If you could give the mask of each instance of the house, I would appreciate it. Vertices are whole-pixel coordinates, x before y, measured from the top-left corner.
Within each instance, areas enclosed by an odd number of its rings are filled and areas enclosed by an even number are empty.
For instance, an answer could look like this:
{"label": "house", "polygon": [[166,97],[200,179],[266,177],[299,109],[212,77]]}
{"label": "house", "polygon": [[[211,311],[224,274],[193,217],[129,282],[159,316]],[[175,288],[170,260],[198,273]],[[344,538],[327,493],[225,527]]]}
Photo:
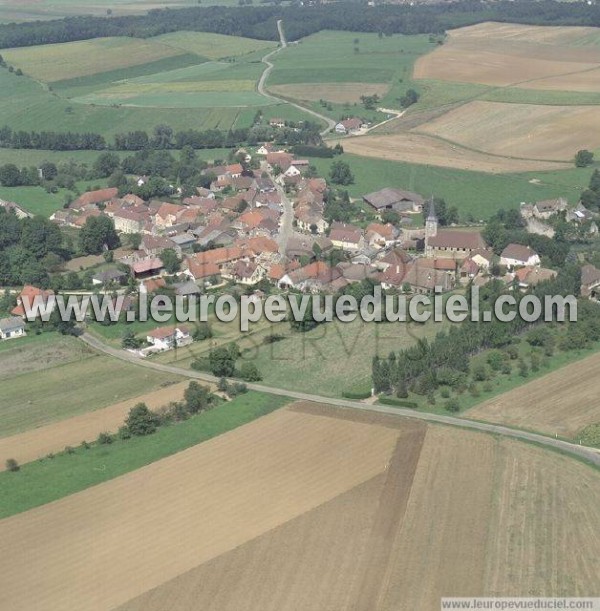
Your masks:
{"label": "house", "polygon": [[147,342],[159,350],[169,350],[181,346],[187,345],[193,341],[187,326],[180,325],[176,326],[160,327],[148,332],[147,338]]}
{"label": "house", "polygon": [[383,189],[363,196],[363,200],[380,214],[386,210],[391,210],[400,213],[418,213],[422,211],[425,200],[421,195],[409,191],[392,188],[385,188]]}
{"label": "house", "polygon": [[358,132],[361,128],[364,122],[359,118],[354,117],[343,120],[336,124],[335,128],[335,132],[339,134],[352,134]]}
{"label": "house", "polygon": [[554,270],[543,268],[536,266],[534,267],[525,267],[521,268],[515,272],[515,277],[521,290],[525,292],[528,288],[537,286],[541,282],[553,279],[557,276],[557,272]]}
{"label": "house", "polygon": [[364,238],[361,229],[355,226],[348,224],[335,222],[332,223],[329,237],[334,247],[349,251],[356,251],[361,250],[364,246]]}
{"label": "house", "polygon": [[251,286],[256,284],[264,278],[266,274],[266,269],[260,265],[254,262],[238,261],[232,266],[229,276],[230,277],[237,282],[243,285]]}
{"label": "house", "polygon": [[277,166],[284,172],[292,164],[294,157],[293,155],[288,153],[282,152],[276,152],[272,153],[268,153],[266,161],[271,172]]}
{"label": "house", "polygon": [[14,212],[18,219],[32,218],[34,215],[28,212],[22,208],[16,203],[3,200],[0,199],[0,207],[5,209],[8,212]]}
{"label": "house", "polygon": [[179,215],[187,209],[181,205],[163,202],[158,209],[153,218],[154,225],[159,228],[162,229],[176,225]]}
{"label": "house", "polygon": [[422,294],[430,293],[439,288],[443,293],[453,289],[455,284],[455,275],[453,271],[440,270],[423,264],[424,259],[417,259],[408,264],[406,273],[403,280],[403,284],[409,285],[413,292]]}
{"label": "house", "polygon": [[127,234],[141,233],[149,219],[147,214],[126,208],[122,208],[114,211],[112,214],[115,230]]}
{"label": "house", "polygon": [[[25,285],[17,298],[17,305],[11,310],[11,314],[18,317],[27,318],[26,306],[29,308],[40,302],[47,305],[50,297],[54,295],[54,291],[50,290],[45,290],[29,285]],[[51,311],[55,306],[53,301],[51,305]]]}
{"label": "house", "polygon": [[384,248],[393,244],[396,240],[398,236],[398,230],[391,224],[372,223],[366,228],[365,235],[365,241],[370,247],[379,248]]}
{"label": "house", "polygon": [[284,128],[285,126],[285,120],[281,118],[270,118],[269,123],[270,127],[277,128]]}
{"label": "house", "polygon": [[139,286],[139,294],[151,294],[153,293],[158,294],[160,290],[166,286],[166,280],[163,278],[149,278],[141,282]]}
{"label": "house", "polygon": [[589,299],[598,300],[600,296],[600,269],[590,264],[589,264],[582,267],[581,272],[581,296],[589,298]]}
{"label": "house", "polygon": [[[195,282],[202,282],[205,284],[215,284],[219,281],[221,272],[220,267],[216,263],[210,262],[199,261],[190,258],[186,263],[184,273]],[[211,282],[214,278],[215,282]]]}
{"label": "house", "polygon": [[189,281],[177,283],[172,285],[176,295],[184,297],[189,297],[193,295],[198,295],[202,292],[195,282],[189,280]]}
{"label": "house", "polygon": [[532,214],[535,217],[541,219],[548,219],[558,213],[567,210],[568,201],[564,198],[556,198],[558,199],[545,200],[537,202],[533,205]]}
{"label": "house", "polygon": [[527,246],[519,244],[511,243],[503,250],[500,256],[500,264],[510,268],[524,266],[535,266],[541,263],[539,255],[534,250]]}
{"label": "house", "polygon": [[127,277],[126,273],[118,269],[114,268],[110,268],[97,273],[92,277],[92,283],[95,285],[108,285],[112,283],[120,283]]}
{"label": "house", "polygon": [[279,288],[286,289],[296,289],[305,292],[309,292],[316,293],[323,290],[327,290],[332,283],[342,277],[342,272],[338,269],[329,267],[325,262],[317,261],[285,274],[278,282]]}
{"label": "house", "polygon": [[25,323],[22,318],[15,316],[0,319],[0,339],[3,340],[26,336],[25,327]]}
{"label": "house", "polygon": [[305,203],[299,203],[294,209],[294,215],[298,229],[302,231],[313,233],[321,235],[325,233],[329,225],[327,221],[323,217],[323,207],[321,204],[304,202]]}
{"label": "house", "polygon": [[154,235],[144,235],[140,243],[140,249],[149,257],[158,257],[162,251],[166,249],[173,249],[177,251],[175,243],[167,237]]}

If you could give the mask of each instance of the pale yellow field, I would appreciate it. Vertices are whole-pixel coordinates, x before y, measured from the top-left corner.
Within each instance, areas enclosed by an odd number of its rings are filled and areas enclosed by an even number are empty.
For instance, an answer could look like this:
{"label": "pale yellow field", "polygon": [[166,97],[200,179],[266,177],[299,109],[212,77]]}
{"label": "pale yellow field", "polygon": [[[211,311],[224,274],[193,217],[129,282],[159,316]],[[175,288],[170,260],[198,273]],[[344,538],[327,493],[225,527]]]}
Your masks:
{"label": "pale yellow field", "polygon": [[27,76],[46,82],[52,82],[84,76],[147,63],[165,58],[183,54],[182,50],[152,41],[124,37],[120,38],[102,38],[91,40],[2,50],[2,55],[8,63],[22,69]]}
{"label": "pale yellow field", "polygon": [[600,147],[600,106],[572,106],[568,107],[526,104],[510,104],[480,101],[473,101],[450,111],[439,117],[418,127],[415,131],[442,138],[473,149],[501,156],[532,159],[571,161],[579,149],[593,149]]}
{"label": "pale yellow field", "polygon": [[487,23],[451,31],[445,44],[429,54],[418,59],[415,66],[414,77],[418,79],[429,79],[501,86],[515,85],[530,88],[600,92],[600,77],[595,69],[600,67],[600,49],[597,45],[599,38],[597,30],[589,28],[523,26],[508,24]]}
{"label": "pale yellow field", "polygon": [[590,424],[600,423],[600,403],[598,399],[600,393],[597,375],[600,365],[600,354],[596,354],[574,363],[485,402],[466,412],[466,416],[470,418],[504,424],[570,438],[577,438],[577,433]]}
{"label": "pale yellow field", "polygon": [[306,101],[315,101],[324,100],[336,103],[359,103],[361,96],[365,96],[378,95],[382,97],[386,94],[389,89],[389,85],[384,83],[347,83],[319,83],[321,84],[310,83],[275,85],[268,88],[275,94],[288,98]]}
{"label": "pale yellow field", "polygon": [[411,422],[400,418],[299,403],[200,445],[119,478],[43,507],[0,521],[0,538],[11,553],[0,557],[0,608],[12,609],[171,611],[408,611],[438,609],[440,596],[594,596],[600,573],[600,473],[574,460],[536,447],[475,432]]}
{"label": "pale yellow field", "polygon": [[467,149],[431,136],[409,132],[403,132],[392,135],[366,136],[343,139],[343,147],[346,152],[368,157],[373,157],[395,161],[493,173],[508,173],[524,171],[537,171],[569,168],[572,164],[537,160],[523,160],[487,154],[483,152]]}

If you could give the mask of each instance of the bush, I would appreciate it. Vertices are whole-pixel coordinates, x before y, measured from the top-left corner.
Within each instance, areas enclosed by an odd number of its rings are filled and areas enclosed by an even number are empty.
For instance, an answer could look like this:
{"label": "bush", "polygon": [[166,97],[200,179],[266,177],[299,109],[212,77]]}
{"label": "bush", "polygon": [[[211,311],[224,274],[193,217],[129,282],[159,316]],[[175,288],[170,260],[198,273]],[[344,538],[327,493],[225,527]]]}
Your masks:
{"label": "bush", "polygon": [[184,393],[185,407],[190,414],[195,414],[205,410],[209,407],[212,400],[212,395],[208,387],[200,385],[199,382],[191,381]]}
{"label": "bush", "polygon": [[488,379],[488,373],[487,369],[485,365],[480,363],[474,366],[472,372],[472,376],[475,381],[484,381]]}
{"label": "bush", "polygon": [[200,322],[197,326],[193,333],[193,337],[194,341],[202,341],[213,337],[212,329],[208,323],[204,323]]}
{"label": "bush", "polygon": [[285,336],[279,334],[275,334],[271,334],[266,336],[263,340],[263,344],[267,344],[266,345],[274,343],[281,341],[285,339]]}
{"label": "bush", "polygon": [[17,461],[13,458],[10,458],[6,460],[6,470],[10,472],[16,472],[20,470],[20,467]]}
{"label": "bush", "polygon": [[131,438],[132,436],[131,432],[127,426],[124,425],[119,428],[118,433],[118,437],[123,440],[126,440]]}
{"label": "bush", "polygon": [[65,453],[71,455],[75,453],[75,448],[74,448],[71,446],[66,446],[65,449]]}
{"label": "bush", "polygon": [[446,398],[446,399],[450,397],[450,389],[446,387],[445,387],[441,389],[440,394],[442,398]]}
{"label": "bush", "polygon": [[229,386],[228,395],[233,398],[238,395],[248,392],[247,385],[243,383],[235,382]]}
{"label": "bush", "polygon": [[247,361],[242,364],[239,374],[239,377],[248,382],[257,382],[262,380],[262,376],[260,372],[254,363]]}
{"label": "bush", "polygon": [[112,435],[107,432],[102,432],[98,435],[97,442],[98,444],[103,445],[107,445],[112,444],[114,440],[113,439]]}
{"label": "bush", "polygon": [[89,450],[91,447],[90,443],[84,440],[84,441],[81,442],[81,447],[86,450]]}
{"label": "bush", "polygon": [[507,354],[499,350],[491,350],[488,354],[486,360],[492,371],[501,371],[503,366],[507,359]]}
{"label": "bush", "polygon": [[458,401],[456,398],[452,398],[447,401],[444,406],[446,410],[450,412],[455,413],[460,411],[460,406]]}
{"label": "bush", "polygon": [[226,378],[222,377],[218,381],[217,385],[217,389],[221,392],[227,392],[229,387],[229,384]]}
{"label": "bush", "polygon": [[411,401],[403,399],[399,399],[394,397],[388,396],[383,396],[379,398],[379,403],[386,405],[400,407],[404,407],[414,409],[418,408],[418,403]]}
{"label": "bush", "polygon": [[362,400],[371,397],[371,391],[365,391],[342,391],[342,397],[352,400]]}

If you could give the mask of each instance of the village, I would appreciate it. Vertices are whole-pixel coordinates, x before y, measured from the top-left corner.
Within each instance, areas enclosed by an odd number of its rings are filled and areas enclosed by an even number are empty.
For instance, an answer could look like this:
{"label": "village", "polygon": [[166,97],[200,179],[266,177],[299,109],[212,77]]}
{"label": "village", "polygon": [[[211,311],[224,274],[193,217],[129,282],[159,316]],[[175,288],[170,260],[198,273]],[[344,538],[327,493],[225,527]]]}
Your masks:
{"label": "village", "polygon": [[[484,239],[481,224],[461,227],[442,225],[436,213],[436,200],[414,192],[386,187],[351,203],[363,212],[358,222],[343,222],[327,209],[329,201],[351,205],[324,177],[318,176],[308,160],[297,158],[285,149],[266,142],[251,152],[241,148],[236,154],[237,162],[207,167],[203,172],[210,178],[209,187],[198,187],[193,196],[146,201],[131,193],[121,195],[116,187],[86,192],[50,218],[62,228],[83,229],[91,218],[108,217],[123,244],[89,271],[92,291],[109,294],[126,293],[124,309],[133,307],[136,293],[156,295],[167,291],[184,297],[233,288],[261,299],[269,292],[342,293],[351,285],[362,282],[404,295],[457,291],[471,283],[480,286],[498,278],[512,290],[525,291],[556,276],[556,270],[542,264],[543,257],[528,245],[510,242],[498,254]],[[585,233],[594,239],[599,232],[594,216],[580,203],[570,208],[565,199],[520,204],[520,216],[527,233],[553,237],[552,219],[560,216],[574,227],[585,225]],[[10,317],[0,319],[0,339],[23,337],[26,332],[23,298],[48,297],[53,290],[27,285],[19,293]],[[159,327],[147,335],[148,352],[167,350],[191,341],[189,328]],[[581,294],[595,300],[600,290],[600,269],[589,264],[583,267]],[[340,123],[338,131],[360,128],[360,121]],[[19,215],[27,214],[16,204],[4,203],[4,207],[11,208]],[[135,180],[140,185],[151,178],[142,175]]]}

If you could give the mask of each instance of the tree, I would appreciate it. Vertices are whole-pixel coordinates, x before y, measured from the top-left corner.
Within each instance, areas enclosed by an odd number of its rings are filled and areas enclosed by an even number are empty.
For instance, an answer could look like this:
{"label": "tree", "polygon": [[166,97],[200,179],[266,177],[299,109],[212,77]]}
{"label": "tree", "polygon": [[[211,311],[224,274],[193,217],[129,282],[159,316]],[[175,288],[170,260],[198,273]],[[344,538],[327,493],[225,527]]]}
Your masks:
{"label": "tree", "polygon": [[114,222],[108,217],[102,215],[97,217],[89,217],[80,232],[80,246],[82,251],[88,254],[101,254],[105,248],[112,249],[117,248],[120,244],[119,237],[114,227]]}
{"label": "tree", "polygon": [[142,344],[142,340],[138,339],[133,331],[128,330],[123,334],[122,343],[122,347],[126,349],[138,349]]}
{"label": "tree", "polygon": [[332,164],[329,175],[332,182],[336,184],[343,185],[348,185],[354,183],[354,177],[352,173],[349,165],[345,162],[340,160],[335,160]]}
{"label": "tree", "polygon": [[196,328],[193,333],[193,337],[194,341],[203,341],[212,337],[213,335],[212,330],[208,322],[201,322],[197,324]]}
{"label": "tree", "polygon": [[0,184],[5,187],[10,187],[19,186],[21,183],[21,174],[17,166],[13,164],[7,164],[0,167]]}
{"label": "tree", "polygon": [[180,269],[181,262],[174,249],[168,248],[163,250],[159,256],[163,264],[165,271],[170,274],[176,274]]}
{"label": "tree", "polygon": [[195,414],[205,410],[210,406],[212,399],[212,395],[208,387],[200,385],[198,382],[192,381],[184,393],[184,398],[186,407],[189,413]]}
{"label": "tree", "polygon": [[142,436],[154,433],[156,431],[159,421],[159,417],[149,409],[145,403],[137,403],[130,411],[125,422],[126,426],[133,436]]}
{"label": "tree", "polygon": [[6,460],[6,470],[10,472],[16,472],[20,470],[20,467],[17,461],[13,458],[10,458]]}
{"label": "tree", "polygon": [[408,89],[405,95],[400,99],[400,103],[403,108],[407,108],[417,102],[420,96],[414,89]]}
{"label": "tree", "polygon": [[248,382],[257,382],[262,380],[262,376],[256,366],[253,362],[245,361],[241,367],[240,372],[240,377],[244,380]]}
{"label": "tree", "polygon": [[120,159],[116,153],[108,152],[104,152],[97,157],[93,165],[92,170],[95,178],[106,178],[112,175],[120,166]]}
{"label": "tree", "polygon": [[212,373],[218,377],[230,377],[234,374],[235,368],[235,360],[232,355],[230,350],[225,347],[218,347],[210,351],[209,356],[209,366]]}
{"label": "tree", "polygon": [[579,150],[575,157],[575,163],[576,167],[582,168],[587,167],[593,163],[594,158],[594,154],[587,150]]}

